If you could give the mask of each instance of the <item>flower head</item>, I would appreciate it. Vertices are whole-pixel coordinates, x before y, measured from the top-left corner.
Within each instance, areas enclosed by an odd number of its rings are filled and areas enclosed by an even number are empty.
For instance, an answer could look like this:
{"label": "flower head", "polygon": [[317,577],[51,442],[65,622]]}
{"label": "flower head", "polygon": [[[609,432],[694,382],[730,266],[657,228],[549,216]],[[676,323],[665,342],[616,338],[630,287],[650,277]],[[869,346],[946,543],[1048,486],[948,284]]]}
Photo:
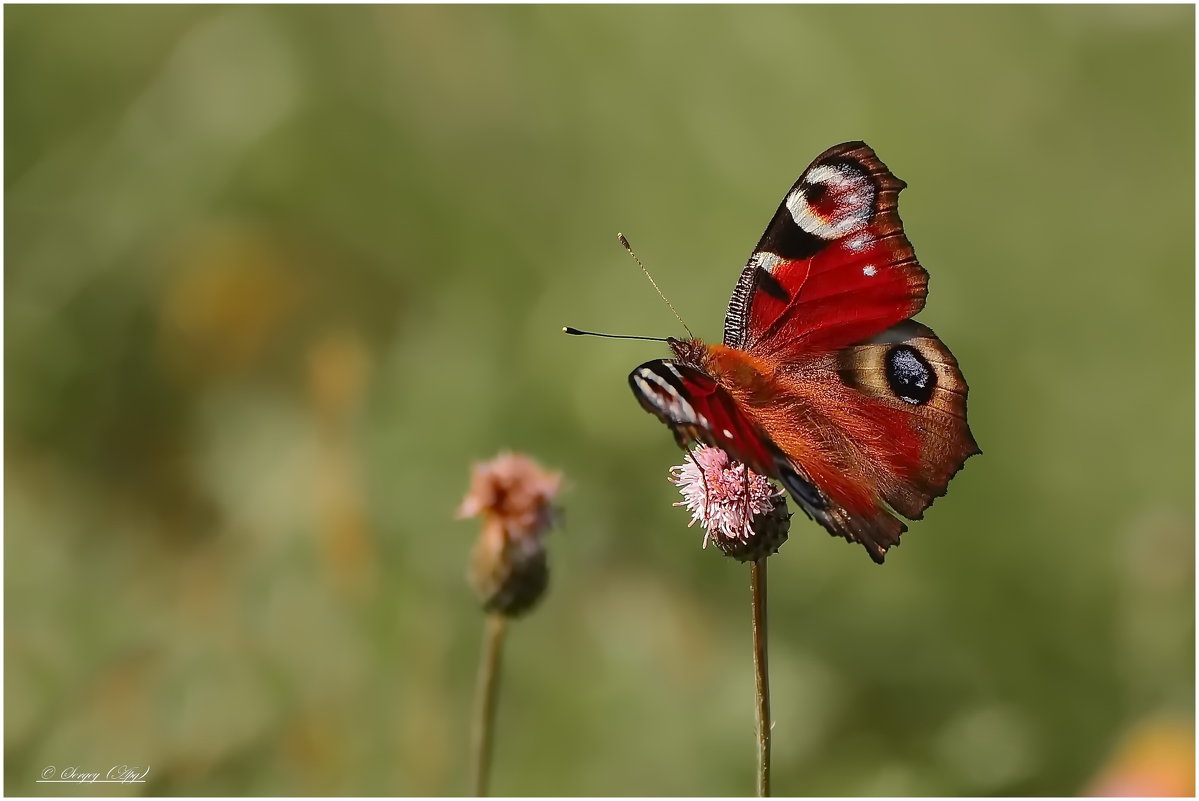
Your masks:
{"label": "flower head", "polygon": [[460,518],[483,516],[483,528],[472,557],[470,580],[485,609],[507,615],[516,615],[528,610],[539,600],[548,583],[548,568],[542,539],[554,521],[553,502],[560,488],[562,474],[545,470],[529,456],[505,451],[488,462],[475,463],[470,486],[455,515]]}
{"label": "flower head", "polygon": [[455,516],[462,519],[482,514],[485,518],[498,522],[510,537],[540,536],[551,526],[553,516],[552,503],[560,488],[562,474],[545,470],[533,459],[523,454],[503,451],[490,461],[476,463],[472,469],[471,485]]}
{"label": "flower head", "polygon": [[693,514],[689,526],[699,521],[705,530],[704,547],[711,538],[725,554],[743,561],[753,561],[776,552],[787,537],[790,515],[786,510],[786,494],[763,476],[733,460],[721,449],[701,445],[691,452],[684,464],[671,468],[670,481],[679,487],[684,500],[674,505],[686,507]]}

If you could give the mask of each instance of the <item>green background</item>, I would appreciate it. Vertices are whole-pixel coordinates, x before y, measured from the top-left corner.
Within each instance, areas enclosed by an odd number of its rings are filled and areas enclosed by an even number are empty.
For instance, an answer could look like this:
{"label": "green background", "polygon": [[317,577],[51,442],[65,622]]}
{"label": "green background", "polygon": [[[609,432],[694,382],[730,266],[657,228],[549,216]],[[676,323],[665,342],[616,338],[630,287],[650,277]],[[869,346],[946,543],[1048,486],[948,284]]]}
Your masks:
{"label": "green background", "polygon": [[1191,735],[1194,705],[1194,9],[1189,7],[18,7],[5,9],[5,791],[24,794],[72,788],[32,783],[46,767],[149,766],[149,784],[90,792],[182,794],[460,794],[466,791],[467,727],[483,620],[462,578],[477,522],[452,520],[474,460],[517,448],[566,473],[565,521],[550,539],[553,585],[542,607],[514,627],[508,643],[493,788],[500,794],[744,794],[753,790],[753,732],[747,569],[701,547],[664,474],[682,455],[628,392],[627,371],[665,351],[656,344],[564,338],[561,325],[675,336],[680,327],[614,239],[623,230],[696,334],[716,340],[736,275],[784,192],[812,157],[841,140],[864,138],[909,186],[900,205],[908,233],[932,278],[925,321],[952,347],[971,386],[970,421],[982,449],[883,567],[799,517],[770,574],[776,790],[779,794],[1083,794],[1144,725]]}

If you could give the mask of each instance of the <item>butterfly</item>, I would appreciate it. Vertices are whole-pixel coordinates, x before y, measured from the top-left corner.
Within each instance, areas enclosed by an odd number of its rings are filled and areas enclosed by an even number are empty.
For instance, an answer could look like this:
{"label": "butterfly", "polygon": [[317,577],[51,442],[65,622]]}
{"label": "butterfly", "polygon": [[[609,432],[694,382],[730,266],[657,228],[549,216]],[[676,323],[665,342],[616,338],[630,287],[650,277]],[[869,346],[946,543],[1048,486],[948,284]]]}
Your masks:
{"label": "butterfly", "polygon": [[727,307],[722,345],[693,339],[667,339],[675,358],[645,362],[629,374],[630,387],[643,407],[666,423],[683,449],[696,442],[719,448],[754,471],[780,481],[800,508],[832,534],[861,544],[877,564],[908,528],[900,517],[918,521],[970,456],[981,453],[966,420],[967,385],[952,354],[930,328],[910,319],[924,308],[929,275],[918,262],[897,211],[898,194],[905,186],[863,141],[832,146],[811,163],[784,198],[741,273]]}

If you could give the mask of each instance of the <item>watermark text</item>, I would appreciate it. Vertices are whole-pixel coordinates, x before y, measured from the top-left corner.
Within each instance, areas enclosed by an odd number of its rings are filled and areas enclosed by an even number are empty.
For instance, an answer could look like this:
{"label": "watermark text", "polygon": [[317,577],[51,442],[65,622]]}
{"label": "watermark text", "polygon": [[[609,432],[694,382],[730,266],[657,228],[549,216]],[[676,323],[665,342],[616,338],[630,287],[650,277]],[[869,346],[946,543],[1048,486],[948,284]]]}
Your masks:
{"label": "watermark text", "polygon": [[121,765],[113,766],[104,771],[88,770],[78,766],[59,767],[51,765],[44,768],[36,782],[41,783],[144,783],[150,771],[149,766]]}

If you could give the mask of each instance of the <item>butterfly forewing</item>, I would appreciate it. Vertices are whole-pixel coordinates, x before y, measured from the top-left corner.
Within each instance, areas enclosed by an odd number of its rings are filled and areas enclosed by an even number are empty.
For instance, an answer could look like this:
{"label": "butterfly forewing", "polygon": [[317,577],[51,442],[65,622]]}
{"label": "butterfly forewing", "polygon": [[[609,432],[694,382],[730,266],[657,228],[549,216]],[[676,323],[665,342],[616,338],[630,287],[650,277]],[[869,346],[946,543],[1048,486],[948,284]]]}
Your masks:
{"label": "butterfly forewing", "polygon": [[725,344],[736,348],[768,353],[788,349],[822,350],[842,347],[868,337],[916,314],[923,307],[928,275],[917,262],[896,210],[899,191],[905,187],[863,142],[850,142],[829,149],[813,162],[785,196],[744,269],[732,296],[725,322]]}
{"label": "butterfly forewing", "polygon": [[629,376],[630,386],[643,407],[657,416],[672,429],[680,446],[686,448],[693,441],[723,448],[740,461],[761,473],[772,472],[775,458],[769,439],[739,408],[730,395],[705,372],[689,365],[671,360],[654,360],[639,366]]}
{"label": "butterfly forewing", "polygon": [[809,478],[746,413],[730,393],[703,370],[682,361],[654,360],[639,366],[629,376],[630,386],[643,408],[655,415],[671,429],[679,446],[685,449],[695,442],[724,449],[733,459],[747,465],[756,472],[778,478],[810,515],[827,506],[827,500]]}

